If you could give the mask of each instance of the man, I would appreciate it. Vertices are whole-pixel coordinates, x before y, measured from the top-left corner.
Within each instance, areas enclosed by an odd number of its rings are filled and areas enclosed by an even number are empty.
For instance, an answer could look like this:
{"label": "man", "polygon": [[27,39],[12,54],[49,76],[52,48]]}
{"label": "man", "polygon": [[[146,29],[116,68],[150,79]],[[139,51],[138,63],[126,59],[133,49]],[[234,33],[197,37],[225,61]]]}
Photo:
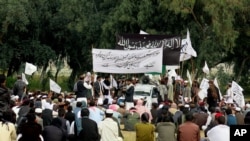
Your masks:
{"label": "man", "polygon": [[65,132],[66,130],[68,134],[70,129],[70,125],[69,121],[64,118],[65,117],[65,113],[66,113],[64,109],[62,108],[61,107],[58,111],[58,117],[56,118],[59,118],[61,120],[62,124],[61,128],[65,130]]}
{"label": "man", "polygon": [[90,119],[89,118],[89,113],[90,113],[88,109],[89,108],[85,108],[81,110],[81,117],[82,117],[81,119],[82,129],[79,134],[78,139],[78,141],[98,141],[100,140],[100,136],[98,132],[98,130],[97,123],[94,121]]}
{"label": "man", "polygon": [[84,80],[84,87],[87,88],[86,95],[87,100],[88,100],[92,99],[94,94],[93,91],[92,85],[93,85],[92,81],[92,77],[90,72],[87,72],[85,77]]}
{"label": "man", "polygon": [[200,141],[200,131],[199,126],[194,123],[193,124],[193,120],[194,118],[192,113],[187,113],[185,117],[186,117],[186,121],[182,124],[180,125],[178,130],[177,133],[177,141]]}
{"label": "man", "polygon": [[92,89],[92,85],[89,83],[85,81],[84,80],[84,75],[82,75],[81,74],[80,79],[77,83],[77,87],[76,98],[78,99],[80,98],[87,102],[87,94],[89,89]]}
{"label": "man", "polygon": [[226,112],[227,118],[227,122],[226,123],[228,126],[233,125],[237,125],[237,121],[235,115],[233,113],[232,109],[229,107],[228,107],[225,112]]}
{"label": "man", "polygon": [[241,111],[241,108],[239,107],[235,107],[235,109],[233,109],[233,112],[236,118],[237,124],[238,125],[244,125],[245,124],[244,121],[244,116]]}
{"label": "man", "polygon": [[22,135],[20,139],[16,139],[19,141],[29,141],[27,140],[37,141],[41,139],[42,129],[41,124],[40,126],[37,122],[36,124],[36,118],[35,114],[31,113],[28,113],[26,117],[27,117],[27,122],[23,124],[20,128],[20,134]]}
{"label": "man", "polygon": [[250,113],[250,104],[248,102],[245,106],[244,116],[244,118],[249,111]]}
{"label": "man", "polygon": [[225,97],[226,97],[226,103],[231,104],[235,103],[233,102],[234,96],[231,86],[233,85],[230,83],[229,83],[228,84]]}
{"label": "man", "polygon": [[101,83],[101,78],[102,80],[101,76],[97,76],[97,80],[95,81],[93,85],[94,87],[94,94],[95,98],[98,98],[103,96],[103,87]]}
{"label": "man", "polygon": [[10,109],[10,99],[11,99],[9,91],[7,87],[6,86],[6,76],[4,74],[0,74],[0,111],[8,111],[6,110]]}
{"label": "man", "polygon": [[183,93],[184,103],[189,103],[191,100],[191,89],[189,85],[188,86],[188,82],[186,79],[184,82]]}
{"label": "man", "polygon": [[62,124],[62,121],[58,118],[54,118],[49,126],[44,127],[44,129],[42,133],[43,137],[44,137],[44,141],[66,141],[67,139],[67,134],[65,130],[61,128]]}
{"label": "man", "polygon": [[24,95],[25,91],[26,85],[24,81],[22,81],[22,79],[21,75],[19,75],[17,76],[17,80],[14,84],[13,89],[13,94],[19,96],[19,98],[20,100],[24,98],[25,94]]}
{"label": "man", "polygon": [[107,109],[105,113],[106,117],[105,119],[98,124],[99,133],[101,136],[101,141],[122,141],[122,139],[123,138],[119,137],[119,133],[118,129],[119,131],[118,124],[112,119],[113,111],[114,110],[108,109]]}
{"label": "man", "polygon": [[102,84],[104,88],[104,90],[103,94],[105,98],[109,98],[110,94],[111,86],[110,77],[109,76],[105,76],[105,78]]}
{"label": "man", "polygon": [[44,108],[45,108],[42,112],[43,126],[44,127],[50,125],[53,119],[53,114],[51,113],[53,113],[51,104],[47,102],[44,104]]}
{"label": "man", "polygon": [[134,107],[134,102],[133,98],[134,92],[134,86],[132,82],[132,78],[128,78],[126,82],[127,82],[127,87],[125,95],[125,100],[126,110],[128,110],[132,107]]}
{"label": "man", "polygon": [[104,112],[98,108],[97,108],[94,100],[91,100],[89,104],[89,108],[88,108],[90,113],[89,116],[90,119],[95,121],[97,124],[101,121],[102,121],[104,116]]}
{"label": "man", "polygon": [[36,108],[35,110],[36,116],[36,120],[39,125],[41,125],[43,131],[43,119],[41,118],[42,114],[42,109],[40,108]]}
{"label": "man", "polygon": [[216,103],[220,102],[220,98],[219,89],[215,86],[213,81],[211,79],[209,82],[209,88],[207,90],[207,102],[209,106],[208,110],[210,111],[210,108],[213,107],[217,107],[218,104]]}
{"label": "man", "polygon": [[218,119],[216,119],[218,123],[218,125],[217,125],[210,130],[209,130],[207,134],[209,141],[229,141],[230,139],[230,130],[229,126],[225,125],[225,117],[221,115],[221,116],[218,117]]}
{"label": "man", "polygon": [[74,110],[73,111],[74,115],[75,115],[74,130],[75,135],[78,135],[82,128],[81,127],[81,122],[80,118],[82,117],[78,116],[81,114],[79,114],[82,109],[83,105],[83,102],[79,101],[76,103],[76,106]]}

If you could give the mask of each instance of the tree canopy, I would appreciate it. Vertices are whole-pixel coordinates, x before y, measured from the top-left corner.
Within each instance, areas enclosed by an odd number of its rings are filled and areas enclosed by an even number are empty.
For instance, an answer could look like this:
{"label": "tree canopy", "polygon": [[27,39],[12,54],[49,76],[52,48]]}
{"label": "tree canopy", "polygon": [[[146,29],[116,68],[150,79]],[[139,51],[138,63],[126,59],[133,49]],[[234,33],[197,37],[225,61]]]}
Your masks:
{"label": "tree canopy", "polygon": [[[0,44],[1,48],[0,57],[0,68],[10,76],[19,71],[23,63],[28,62],[32,63],[42,68],[46,68],[51,60],[57,63],[57,75],[62,67],[60,61],[66,58],[69,65],[72,70],[70,77],[69,83],[72,83],[77,75],[83,72],[92,71],[92,65],[91,48],[114,48],[117,34],[122,33],[138,33],[143,30],[151,34],[181,35],[185,37],[187,28],[190,30],[192,45],[197,52],[198,57],[188,61],[184,65],[185,68],[192,68],[191,64],[198,68],[202,68],[205,60],[211,68],[221,63],[233,65],[233,79],[245,85],[249,85],[250,57],[249,37],[250,35],[250,4],[249,0],[211,0],[207,1],[201,0],[126,0],[119,1],[107,0],[12,0],[0,0]],[[198,74],[203,72],[199,69]]]}

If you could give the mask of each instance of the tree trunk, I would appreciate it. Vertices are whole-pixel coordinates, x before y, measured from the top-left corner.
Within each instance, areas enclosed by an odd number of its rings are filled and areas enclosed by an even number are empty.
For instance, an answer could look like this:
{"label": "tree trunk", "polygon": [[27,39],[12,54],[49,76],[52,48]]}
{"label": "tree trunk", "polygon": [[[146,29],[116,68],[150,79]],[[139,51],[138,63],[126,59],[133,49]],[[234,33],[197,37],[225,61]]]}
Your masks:
{"label": "tree trunk", "polygon": [[242,72],[244,67],[247,60],[250,59],[250,57],[246,57],[248,58],[245,58],[242,62],[239,72],[236,79],[236,82],[239,82],[240,78]]}
{"label": "tree trunk", "polygon": [[68,88],[71,90],[73,90],[73,85],[74,87],[75,80],[77,73],[76,69],[72,69],[72,71],[69,77],[68,82]]}
{"label": "tree trunk", "polygon": [[43,67],[40,77],[40,85],[42,83],[45,76],[47,67],[48,67],[48,63],[46,63]]}

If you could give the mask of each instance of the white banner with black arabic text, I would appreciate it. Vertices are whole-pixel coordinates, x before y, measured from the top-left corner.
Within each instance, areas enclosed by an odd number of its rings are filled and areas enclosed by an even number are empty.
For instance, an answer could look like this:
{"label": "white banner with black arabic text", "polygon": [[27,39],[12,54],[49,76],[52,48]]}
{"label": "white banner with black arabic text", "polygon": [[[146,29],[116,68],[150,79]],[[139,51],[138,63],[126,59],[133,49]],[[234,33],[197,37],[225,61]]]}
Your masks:
{"label": "white banner with black arabic text", "polygon": [[154,48],[156,49],[135,50],[120,50],[100,49],[92,49],[93,65],[93,72],[112,73],[142,73],[153,72],[157,72],[161,73],[162,71],[162,65],[163,49],[161,48]]}

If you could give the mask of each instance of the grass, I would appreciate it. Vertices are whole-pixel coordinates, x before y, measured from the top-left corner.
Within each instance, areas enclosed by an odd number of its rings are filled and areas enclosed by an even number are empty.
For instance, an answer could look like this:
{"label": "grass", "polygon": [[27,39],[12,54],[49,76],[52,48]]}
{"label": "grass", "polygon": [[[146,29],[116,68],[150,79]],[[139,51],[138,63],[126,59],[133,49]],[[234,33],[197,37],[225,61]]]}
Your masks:
{"label": "grass", "polygon": [[[35,75],[33,76],[26,76],[27,81],[29,82],[28,87],[29,90],[32,91],[41,90],[45,91],[49,91],[50,87],[49,89],[49,79],[50,79],[49,77],[45,76],[45,79],[41,80],[40,76]],[[68,83],[68,77],[60,76],[62,77],[58,77],[58,79],[56,83],[62,88],[62,92],[65,91],[73,91],[69,89],[68,86],[67,81]],[[6,85],[8,88],[12,88],[16,80],[16,77],[8,77],[6,81]],[[53,80],[53,78],[51,78],[54,82],[56,80]],[[72,86],[74,85],[73,83]]]}
{"label": "grass", "polygon": [[[136,141],[136,135],[135,131],[124,131],[122,130],[122,133],[124,137],[124,141]],[[205,132],[201,131],[200,132],[201,137],[204,137],[204,133]],[[121,130],[122,128],[123,130],[123,125],[121,125]]]}

